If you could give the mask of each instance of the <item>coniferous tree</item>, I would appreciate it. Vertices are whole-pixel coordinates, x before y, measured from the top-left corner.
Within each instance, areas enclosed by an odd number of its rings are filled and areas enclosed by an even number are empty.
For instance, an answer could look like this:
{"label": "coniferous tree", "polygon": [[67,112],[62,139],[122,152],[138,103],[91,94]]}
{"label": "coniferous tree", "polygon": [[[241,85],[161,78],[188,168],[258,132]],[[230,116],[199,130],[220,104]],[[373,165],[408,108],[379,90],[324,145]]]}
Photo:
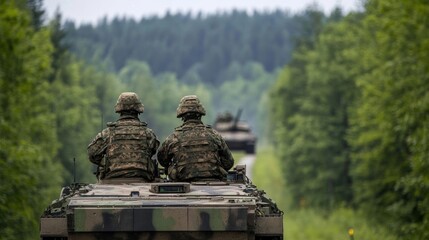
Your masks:
{"label": "coniferous tree", "polygon": [[58,146],[55,131],[55,116],[49,107],[54,100],[49,93],[51,89],[47,81],[50,71],[52,47],[50,43],[50,31],[46,28],[34,29],[27,6],[14,1],[1,1],[0,6],[0,71],[0,174],[2,181],[0,181],[0,225],[0,235],[9,239],[34,239],[38,237],[38,219],[43,208],[56,196],[60,181],[59,171],[61,167],[53,159]]}
{"label": "coniferous tree", "polygon": [[[67,39],[71,46],[74,53],[90,62],[108,61],[113,63],[112,70],[116,72],[120,71],[130,59],[147,62],[155,75],[164,72],[174,72],[181,81],[189,70],[198,67],[199,74],[204,82],[213,85],[221,85],[225,80],[220,77],[224,69],[228,67],[230,63],[235,62],[243,63],[253,61],[262,63],[265,69],[270,72],[282,66],[288,62],[294,45],[291,40],[308,33],[294,25],[309,21],[316,20],[316,16],[306,13],[294,16],[288,12],[278,11],[271,13],[265,13],[256,12],[252,15],[239,11],[234,11],[230,13],[221,13],[204,17],[195,17],[190,14],[167,14],[163,17],[157,17],[143,18],[139,21],[123,18],[116,18],[111,21],[102,20],[96,26],[84,25],[77,27],[72,24],[67,24],[66,28],[69,33]],[[318,12],[313,8],[314,13]]]}

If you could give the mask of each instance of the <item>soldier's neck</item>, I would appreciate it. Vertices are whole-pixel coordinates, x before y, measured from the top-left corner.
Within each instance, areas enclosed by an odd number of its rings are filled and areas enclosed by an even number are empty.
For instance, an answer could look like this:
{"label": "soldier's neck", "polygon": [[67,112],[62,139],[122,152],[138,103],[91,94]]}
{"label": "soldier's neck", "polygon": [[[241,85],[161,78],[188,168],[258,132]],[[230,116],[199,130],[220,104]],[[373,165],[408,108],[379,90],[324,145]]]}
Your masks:
{"label": "soldier's neck", "polygon": [[188,119],[183,121],[185,122],[182,124],[191,123],[201,123],[203,122],[199,119]]}
{"label": "soldier's neck", "polygon": [[138,114],[125,113],[121,113],[119,119],[128,119],[132,118],[133,119],[137,119],[139,120]]}

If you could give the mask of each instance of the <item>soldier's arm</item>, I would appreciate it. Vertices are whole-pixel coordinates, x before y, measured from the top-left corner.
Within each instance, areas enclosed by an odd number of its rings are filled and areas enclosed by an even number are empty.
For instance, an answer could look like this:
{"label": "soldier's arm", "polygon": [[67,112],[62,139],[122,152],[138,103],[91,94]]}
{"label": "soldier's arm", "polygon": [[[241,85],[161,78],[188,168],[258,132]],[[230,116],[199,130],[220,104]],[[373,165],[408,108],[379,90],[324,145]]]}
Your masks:
{"label": "soldier's arm", "polygon": [[88,153],[89,160],[93,163],[99,165],[104,156],[105,155],[108,143],[108,129],[104,129],[103,131],[97,134],[93,141],[89,144],[87,149]]}
{"label": "soldier's arm", "polygon": [[221,135],[216,132],[215,133],[215,134],[219,143],[219,154],[221,161],[222,167],[227,171],[233,167],[234,163],[234,159],[226,143],[222,137]]}
{"label": "soldier's arm", "polygon": [[171,150],[172,140],[172,135],[170,135],[161,145],[161,146],[158,151],[157,156],[158,161],[160,164],[162,166],[167,169],[173,157]]}
{"label": "soldier's arm", "polygon": [[149,130],[149,137],[150,135],[149,142],[149,147],[151,152],[150,155],[151,156],[155,155],[158,148],[160,144],[160,143],[155,134],[150,128]]}

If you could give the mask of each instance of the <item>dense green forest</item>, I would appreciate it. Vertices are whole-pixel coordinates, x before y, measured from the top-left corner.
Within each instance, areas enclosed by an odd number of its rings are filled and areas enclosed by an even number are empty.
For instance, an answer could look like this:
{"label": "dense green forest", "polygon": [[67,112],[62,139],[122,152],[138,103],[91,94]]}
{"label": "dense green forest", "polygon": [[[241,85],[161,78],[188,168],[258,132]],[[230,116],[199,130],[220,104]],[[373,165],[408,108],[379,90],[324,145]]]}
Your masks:
{"label": "dense green forest", "polygon": [[[222,111],[231,111],[235,114],[239,108],[243,108],[243,118],[250,122],[260,136],[265,130],[265,126],[259,119],[264,119],[268,111],[263,112],[268,103],[262,101],[264,95],[275,80],[278,72],[291,58],[293,49],[296,43],[307,41],[322,24],[333,18],[341,17],[341,11],[337,10],[328,18],[317,9],[309,9],[300,14],[292,14],[284,11],[247,13],[243,11],[204,16],[200,13],[195,16],[189,14],[171,14],[167,12],[163,17],[152,17],[139,20],[123,18],[115,18],[110,21],[103,19],[96,25],[85,24],[77,26],[72,22],[67,22],[64,27],[67,34],[64,41],[75,55],[97,66],[103,70],[122,75],[123,69],[129,69],[130,62],[144,62],[151,73],[151,78],[162,86],[165,73],[173,81],[190,86],[198,86],[211,90],[205,102],[211,111],[209,122],[213,122],[216,113]],[[148,98],[143,97],[144,102],[148,101],[148,109],[156,108]],[[163,136],[162,128],[155,126],[155,130],[161,131]],[[145,95],[150,92],[145,90]]]}
{"label": "dense green forest", "polygon": [[230,13],[204,16],[200,14],[194,16],[190,14],[171,14],[167,12],[165,16],[159,17],[143,18],[139,21],[125,18],[115,18],[111,21],[102,20],[95,26],[88,24],[76,27],[72,22],[66,23],[65,28],[68,33],[66,39],[69,43],[73,52],[86,60],[97,64],[101,62],[105,64],[109,70],[117,72],[125,66],[130,59],[147,62],[154,74],[166,72],[173,72],[181,82],[194,83],[202,82],[207,84],[218,85],[235,77],[229,68],[234,68],[237,64],[241,65],[251,62],[260,63],[266,71],[271,72],[287,63],[290,59],[295,39],[313,34],[302,26],[311,26],[308,15],[293,15],[288,12],[278,11],[270,13],[255,12],[251,16],[245,12],[234,11]]}
{"label": "dense green forest", "polygon": [[[155,132],[161,141],[181,122],[174,116],[179,99],[185,94],[198,94],[207,110],[206,123],[211,123],[219,111],[244,109],[242,118],[249,121],[264,144],[271,145],[282,171],[281,175],[263,174],[267,183],[280,181],[278,193],[288,193],[287,209],[303,209],[308,213],[321,212],[326,219],[338,219],[336,213],[352,214],[357,213],[367,219],[366,229],[375,221],[398,239],[429,239],[429,143],[429,3],[425,0],[367,0],[362,11],[344,14],[338,9],[327,15],[312,6],[297,15],[282,11],[248,13],[237,11],[212,15],[168,14],[162,17],[102,20],[98,24],[77,26],[72,22],[63,23],[60,12],[51,20],[46,22],[42,0],[0,1],[0,179],[0,239],[36,239],[38,235],[38,219],[45,206],[59,194],[60,187],[73,181],[94,182],[93,169],[86,156],[86,146],[107,123],[116,119],[113,108],[120,91],[136,91],[146,107],[142,117]],[[76,159],[76,171],[73,175],[73,159]],[[367,233],[366,239],[380,239]]]}
{"label": "dense green forest", "polygon": [[429,239],[429,190],[429,147],[428,143],[429,117],[429,17],[429,1],[414,1],[375,0],[366,2],[364,13],[351,13],[339,21],[326,24],[312,41],[296,49],[289,65],[284,68],[271,92],[272,129],[288,187],[293,197],[292,204],[298,207],[312,207],[324,209],[333,209],[339,206],[347,206],[365,211],[369,218],[382,223],[400,239]]}

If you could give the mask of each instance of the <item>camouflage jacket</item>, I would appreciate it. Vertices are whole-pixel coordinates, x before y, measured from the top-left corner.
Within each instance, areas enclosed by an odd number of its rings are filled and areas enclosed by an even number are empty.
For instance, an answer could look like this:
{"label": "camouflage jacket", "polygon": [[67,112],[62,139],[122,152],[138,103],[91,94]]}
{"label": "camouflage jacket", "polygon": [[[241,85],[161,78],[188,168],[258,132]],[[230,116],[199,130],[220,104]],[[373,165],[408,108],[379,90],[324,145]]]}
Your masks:
{"label": "camouflage jacket", "polygon": [[188,120],[181,126],[176,128],[174,132],[164,141],[159,150],[157,155],[159,163],[168,170],[168,175],[170,179],[178,181],[186,181],[212,178],[221,179],[225,179],[227,172],[234,164],[234,160],[230,151],[222,137],[214,130],[210,127],[205,125],[199,120]]}
{"label": "camouflage jacket", "polygon": [[95,164],[99,165],[101,169],[99,179],[123,177],[142,177],[148,180],[153,180],[156,163],[152,160],[152,156],[156,153],[159,143],[153,131],[147,127],[147,123],[141,122],[136,116],[121,116],[117,122],[111,123],[102,132],[98,133],[93,141],[88,145],[88,156],[90,161]]}

